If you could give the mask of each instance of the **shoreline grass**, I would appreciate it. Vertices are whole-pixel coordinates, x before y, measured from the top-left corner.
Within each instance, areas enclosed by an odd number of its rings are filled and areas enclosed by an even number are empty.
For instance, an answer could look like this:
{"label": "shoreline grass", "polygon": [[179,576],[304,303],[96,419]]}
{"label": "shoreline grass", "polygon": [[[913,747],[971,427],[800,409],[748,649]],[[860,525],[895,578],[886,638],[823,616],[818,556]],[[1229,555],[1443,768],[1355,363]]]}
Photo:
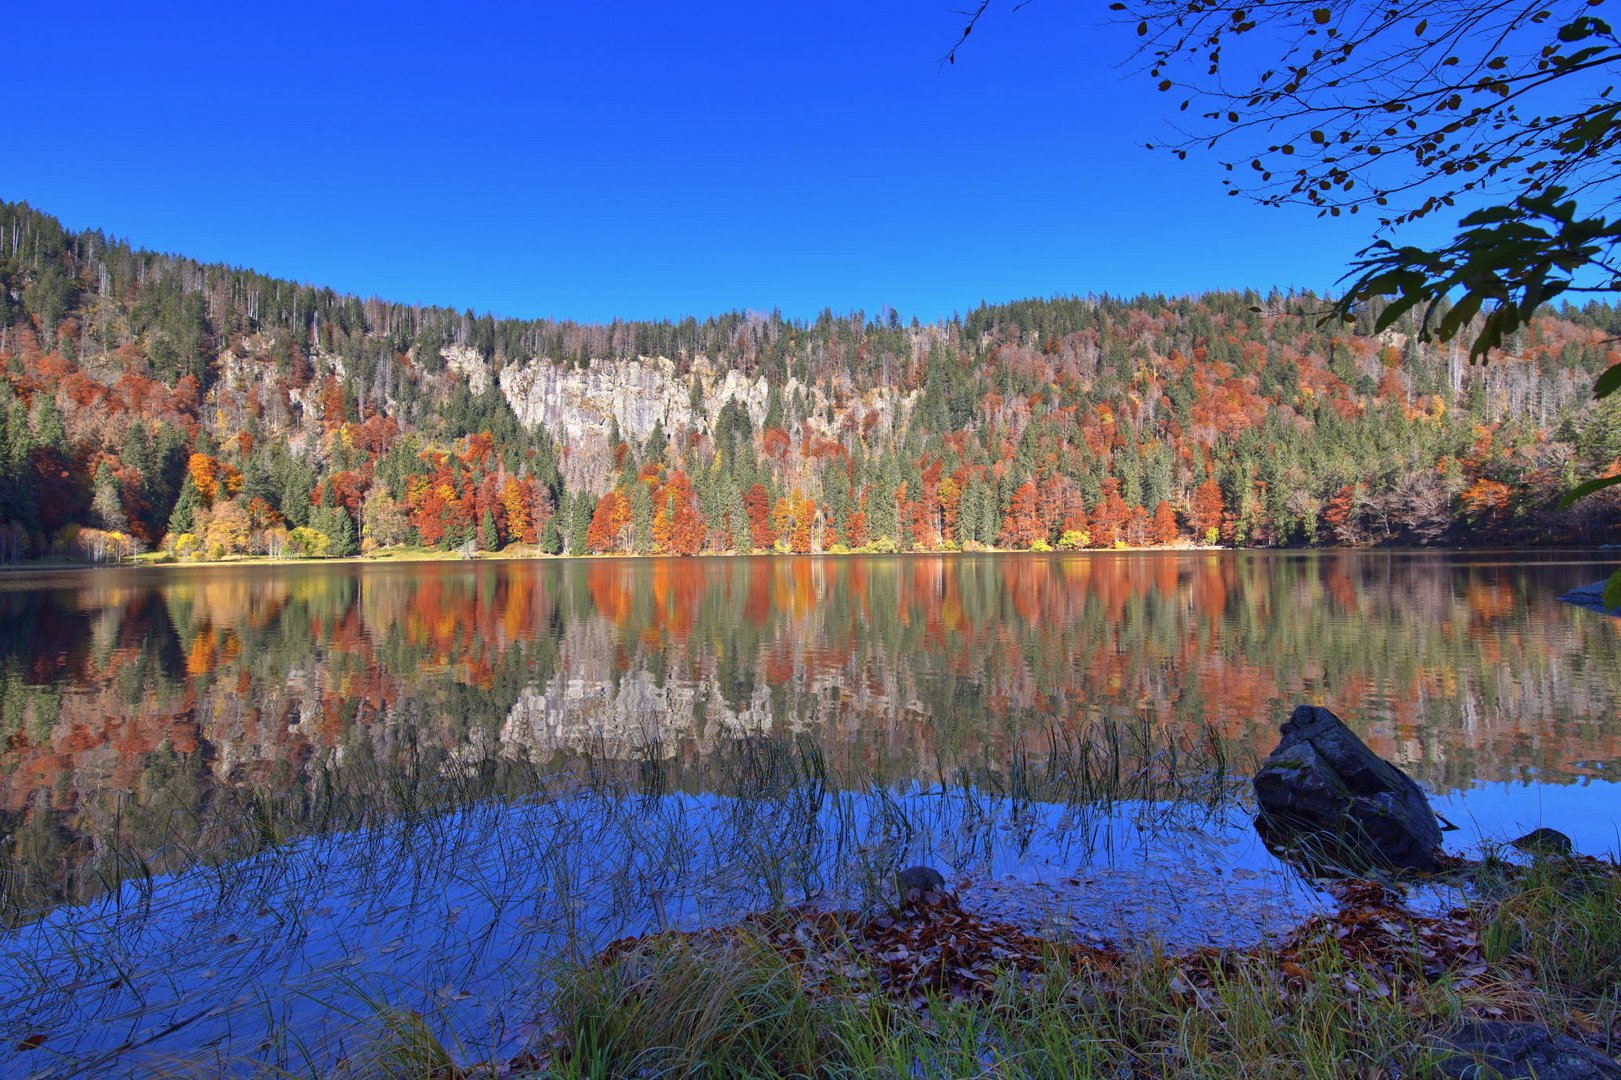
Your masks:
{"label": "shoreline grass", "polygon": [[1041,939],[964,914],[952,904],[910,904],[881,913],[776,912],[705,932],[665,932],[616,943],[597,958],[560,969],[539,1040],[506,1061],[455,1066],[444,1050],[384,1037],[377,1046],[396,1076],[459,1080],[480,1077],[955,1077],[959,1076],[1365,1078],[1496,1075],[1478,1050],[1450,1044],[1461,1024],[1482,1020],[1540,1024],[1611,1057],[1621,1048],[1621,874],[1614,863],[1574,857],[1515,869],[1488,856],[1474,867],[1492,898],[1440,916],[1414,915],[1384,885],[1344,882],[1341,912],[1310,918],[1278,946],[1169,953],[1152,939],[1112,948]]}

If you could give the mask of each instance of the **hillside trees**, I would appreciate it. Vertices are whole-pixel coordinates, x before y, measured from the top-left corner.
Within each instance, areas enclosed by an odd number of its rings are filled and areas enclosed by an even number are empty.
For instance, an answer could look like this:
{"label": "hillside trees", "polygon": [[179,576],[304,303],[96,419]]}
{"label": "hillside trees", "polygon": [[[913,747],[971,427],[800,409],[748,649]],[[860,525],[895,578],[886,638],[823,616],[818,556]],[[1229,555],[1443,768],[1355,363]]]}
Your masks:
{"label": "hillside trees", "polygon": [[[1364,0],[1288,0],[1258,8],[1244,3],[1125,0],[1110,6],[1136,24],[1150,75],[1206,123],[1206,131],[1187,133],[1174,152],[1223,144],[1240,152],[1226,163],[1229,190],[1272,206],[1304,204],[1333,217],[1370,210],[1383,233],[1424,218],[1463,210],[1453,239],[1440,245],[1400,244],[1382,234],[1360,253],[1336,309],[1348,323],[1372,310],[1374,331],[1390,328],[1410,312],[1417,340],[1465,338],[1472,360],[1519,341],[1538,309],[1563,294],[1621,292],[1621,219],[1614,218],[1621,195],[1621,109],[1610,82],[1621,63],[1621,42],[1594,0],[1519,5],[1420,0],[1385,5]],[[1421,539],[1444,532],[1444,494],[1414,473],[1404,480],[1407,529]],[[1621,364],[1612,360],[1593,384],[1601,400],[1621,388]],[[1571,489],[1564,503],[1621,482],[1609,470]],[[1398,372],[1390,366],[1380,387],[1390,399],[1402,393]],[[1244,46],[1255,32],[1282,36],[1258,51]],[[1607,589],[1607,601],[1621,607],[1621,573]]]}
{"label": "hillside trees", "polygon": [[[71,528],[108,528],[121,514],[131,537],[154,547],[189,534],[184,553],[234,552],[246,514],[248,552],[333,553],[358,547],[532,544],[572,554],[1088,547],[1218,541],[1267,544],[1612,538],[1614,501],[1556,510],[1570,477],[1621,469],[1621,425],[1590,407],[1590,381],[1610,364],[1620,316],[1602,303],[1540,315],[1522,330],[1519,353],[1473,369],[1450,351],[1409,339],[1402,347],[1294,311],[1315,301],[1226,292],[1199,297],[1067,297],[989,305],[929,326],[826,313],[811,322],[755,314],[603,327],[497,319],[348,298],[240,271],[130,250],[13,204],[0,204],[0,292],[19,297],[51,266],[74,285],[50,342],[41,312],[11,300],[0,328],[0,556],[72,551]],[[616,409],[574,417],[586,432],[564,443],[540,426],[526,427],[494,380],[478,394],[436,351],[479,342],[492,369],[512,363],[572,372],[580,356],[638,364],[621,350],[671,347],[681,353],[662,395],[691,411],[655,414],[643,431],[618,430]],[[179,373],[148,355],[165,312],[193,294],[203,300],[203,363]],[[741,397],[705,399],[726,367],[764,373]],[[204,543],[221,510],[219,544]]]}

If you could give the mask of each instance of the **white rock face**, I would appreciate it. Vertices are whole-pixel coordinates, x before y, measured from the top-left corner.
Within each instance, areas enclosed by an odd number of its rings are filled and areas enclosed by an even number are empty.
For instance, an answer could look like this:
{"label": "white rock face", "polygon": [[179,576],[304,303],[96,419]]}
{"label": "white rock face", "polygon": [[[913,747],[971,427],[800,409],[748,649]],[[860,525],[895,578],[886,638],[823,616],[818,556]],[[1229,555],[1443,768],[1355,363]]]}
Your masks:
{"label": "white rock face", "polygon": [[[690,434],[710,435],[714,421],[727,402],[736,402],[746,411],[758,437],[765,420],[772,388],[764,377],[750,377],[700,355],[685,374],[678,373],[676,362],[664,356],[593,360],[585,369],[555,364],[541,357],[507,364],[496,376],[489,360],[471,346],[451,345],[439,351],[449,370],[467,382],[470,392],[481,395],[494,381],[525,428],[544,427],[566,449],[563,466],[566,483],[575,488],[591,488],[612,471],[608,434],[616,422],[623,439],[640,444],[659,424],[677,446]],[[803,424],[819,437],[848,441],[851,419],[856,427],[872,413],[877,437],[886,437],[905,423],[919,393],[902,394],[887,386],[862,391],[847,383],[830,388],[806,385],[791,377],[780,388],[787,426],[797,441]],[[317,365],[342,374],[341,357],[318,355]]]}
{"label": "white rock face", "polygon": [[470,392],[475,396],[483,394],[490,384],[490,368],[488,362],[476,349],[461,345],[451,345],[440,350],[440,355],[445,361],[448,368],[467,380]]}
{"label": "white rock face", "polygon": [[[666,357],[638,358],[626,360],[595,360],[585,369],[555,365],[539,358],[501,371],[500,386],[521,423],[531,428],[542,424],[569,445],[578,445],[596,436],[605,439],[614,420],[625,438],[642,441],[661,422],[667,434],[682,431],[709,433],[711,420],[730,399],[741,403],[757,428],[764,421],[770,390],[764,377],[752,381],[735,371],[718,372],[703,358],[696,362],[688,376],[678,376],[675,363]],[[703,408],[696,415],[691,406],[693,381],[699,382]],[[805,387],[793,379],[784,386],[785,399]]]}
{"label": "white rock face", "polygon": [[[728,402],[736,402],[745,410],[757,432],[764,425],[771,389],[764,376],[752,379],[735,370],[722,369],[700,356],[686,376],[678,375],[675,363],[666,357],[638,358],[627,360],[599,360],[582,370],[537,360],[503,369],[499,383],[520,422],[529,427],[542,423],[569,443],[608,433],[611,420],[616,420],[624,438],[642,440],[661,421],[667,434],[683,431],[709,434],[714,419]],[[780,388],[785,404],[803,395],[810,413],[802,418],[816,433],[832,438],[844,413],[851,407],[876,410],[889,427],[909,410],[916,394],[899,395],[887,388],[869,391],[858,398],[846,393],[846,405],[832,409],[833,421],[828,421],[829,403],[821,386],[810,387],[791,377]],[[696,382],[701,409],[694,413],[692,389]]]}

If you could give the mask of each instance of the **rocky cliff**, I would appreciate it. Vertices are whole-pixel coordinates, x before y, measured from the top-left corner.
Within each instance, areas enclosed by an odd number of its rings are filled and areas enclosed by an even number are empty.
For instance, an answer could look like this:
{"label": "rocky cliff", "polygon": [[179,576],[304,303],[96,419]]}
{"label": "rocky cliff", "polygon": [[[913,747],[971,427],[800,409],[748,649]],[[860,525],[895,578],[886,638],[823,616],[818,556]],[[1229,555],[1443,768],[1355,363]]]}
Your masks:
{"label": "rocky cliff", "polygon": [[[555,364],[542,358],[507,365],[499,372],[498,385],[520,422],[528,429],[543,425],[568,451],[565,479],[573,487],[591,475],[601,456],[611,453],[607,438],[615,423],[624,439],[640,443],[660,424],[672,441],[688,434],[707,435],[726,403],[735,402],[744,409],[757,431],[765,424],[771,391],[764,377],[751,378],[735,370],[724,370],[705,357],[697,358],[683,375],[673,360],[662,356],[596,360],[583,368]],[[917,395],[883,387],[858,394],[850,387],[809,386],[790,377],[781,387],[785,424],[797,429],[802,422],[821,437],[834,438],[853,409],[862,420],[871,412],[882,436],[905,422]],[[454,365],[476,391],[475,379],[489,368],[460,351]]]}

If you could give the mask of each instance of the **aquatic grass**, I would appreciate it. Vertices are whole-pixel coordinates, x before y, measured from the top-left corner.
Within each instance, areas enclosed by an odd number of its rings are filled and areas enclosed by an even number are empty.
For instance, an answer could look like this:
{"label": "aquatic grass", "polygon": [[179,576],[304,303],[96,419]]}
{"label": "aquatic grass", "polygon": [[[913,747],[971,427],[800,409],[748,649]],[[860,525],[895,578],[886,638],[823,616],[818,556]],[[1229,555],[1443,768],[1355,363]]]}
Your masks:
{"label": "aquatic grass", "polygon": [[[364,833],[387,827],[430,827],[448,813],[478,803],[593,798],[604,813],[632,798],[651,799],[677,792],[709,792],[730,798],[736,825],[777,822],[768,839],[757,833],[755,857],[779,894],[815,886],[819,874],[803,856],[816,817],[842,792],[877,801],[908,789],[879,782],[879,772],[836,776],[815,742],[807,738],[742,738],[700,761],[676,763],[657,758],[655,743],[636,761],[615,760],[606,744],[563,759],[543,762],[500,757],[491,750],[449,761],[414,750],[399,761],[331,754],[311,765],[304,783],[274,790],[263,787],[223,788],[206,804],[196,804],[187,791],[147,791],[143,817],[165,823],[156,848],[143,848],[123,826],[123,802],[107,829],[93,838],[93,854],[64,879],[63,862],[54,851],[32,852],[15,844],[0,848],[0,924],[18,926],[60,901],[81,903],[101,895],[124,896],[137,903],[156,880],[198,865],[215,867],[223,903],[243,881],[236,869],[243,861],[303,836]],[[1184,747],[1159,732],[1101,721],[1082,730],[1054,728],[1041,755],[1015,743],[1006,769],[981,761],[941,766],[933,791],[965,801],[958,818],[972,832],[996,815],[1020,822],[1030,802],[1099,807],[1130,801],[1204,810],[1230,802],[1233,788],[1219,738]],[[897,835],[916,836],[915,808],[898,815],[892,802],[881,809]]]}
{"label": "aquatic grass", "polygon": [[[911,860],[986,866],[1022,852],[1058,809],[1041,801],[1060,791],[1092,794],[1096,803],[1060,803],[1066,814],[1100,821],[1135,795],[1172,793],[1171,761],[1190,815],[1232,799],[1182,747],[1162,747],[1160,764],[1120,770],[1125,786],[1111,793],[1095,760],[1085,767],[1051,760],[1065,749],[1022,754],[1011,778],[983,789],[962,780],[950,787],[888,786],[834,771],[808,740],[747,739],[697,764],[584,755],[537,763],[475,755],[407,769],[403,778],[372,757],[320,764],[300,790],[245,792],[196,813],[176,813],[161,853],[141,852],[119,832],[100,859],[102,899],[85,908],[20,912],[5,953],[39,960],[0,978],[0,1042],[27,1034],[25,1025],[44,1025],[73,1061],[127,1061],[175,1053],[196,1030],[234,1046],[251,1030],[267,1067],[307,1074],[309,1061],[331,1061],[345,1029],[375,1021],[356,1001],[388,1001],[391,1009],[432,1015],[436,984],[474,982],[537,1002],[549,987],[537,961],[586,962],[614,936],[706,924],[809,899],[871,907],[893,900],[893,871]],[[346,980],[351,953],[366,964],[397,946],[407,968],[435,972],[412,986],[361,987]],[[173,978],[162,969],[164,936],[192,917],[197,956],[216,972],[205,989],[189,956]],[[315,965],[256,1008],[225,1004],[286,980],[281,964],[311,948]],[[441,1031],[464,1030],[494,1006],[449,1006]],[[404,945],[373,939],[372,925],[416,927]],[[127,1039],[95,1036],[109,1009],[134,1033]],[[1085,859],[1095,838],[1079,827],[1064,839]],[[162,1015],[196,1025],[170,1038]],[[475,928],[455,926],[457,909],[477,911]],[[1128,745],[1099,733],[1089,746]]]}
{"label": "aquatic grass", "polygon": [[614,1076],[725,1077],[755,1075],[816,1075],[837,1056],[841,1007],[815,1002],[806,994],[795,971],[776,952],[749,935],[694,942],[665,937],[632,948],[611,963],[576,966],[559,973],[549,1007],[549,1022],[557,1038],[553,1048],[559,1077],[599,1077]]}

